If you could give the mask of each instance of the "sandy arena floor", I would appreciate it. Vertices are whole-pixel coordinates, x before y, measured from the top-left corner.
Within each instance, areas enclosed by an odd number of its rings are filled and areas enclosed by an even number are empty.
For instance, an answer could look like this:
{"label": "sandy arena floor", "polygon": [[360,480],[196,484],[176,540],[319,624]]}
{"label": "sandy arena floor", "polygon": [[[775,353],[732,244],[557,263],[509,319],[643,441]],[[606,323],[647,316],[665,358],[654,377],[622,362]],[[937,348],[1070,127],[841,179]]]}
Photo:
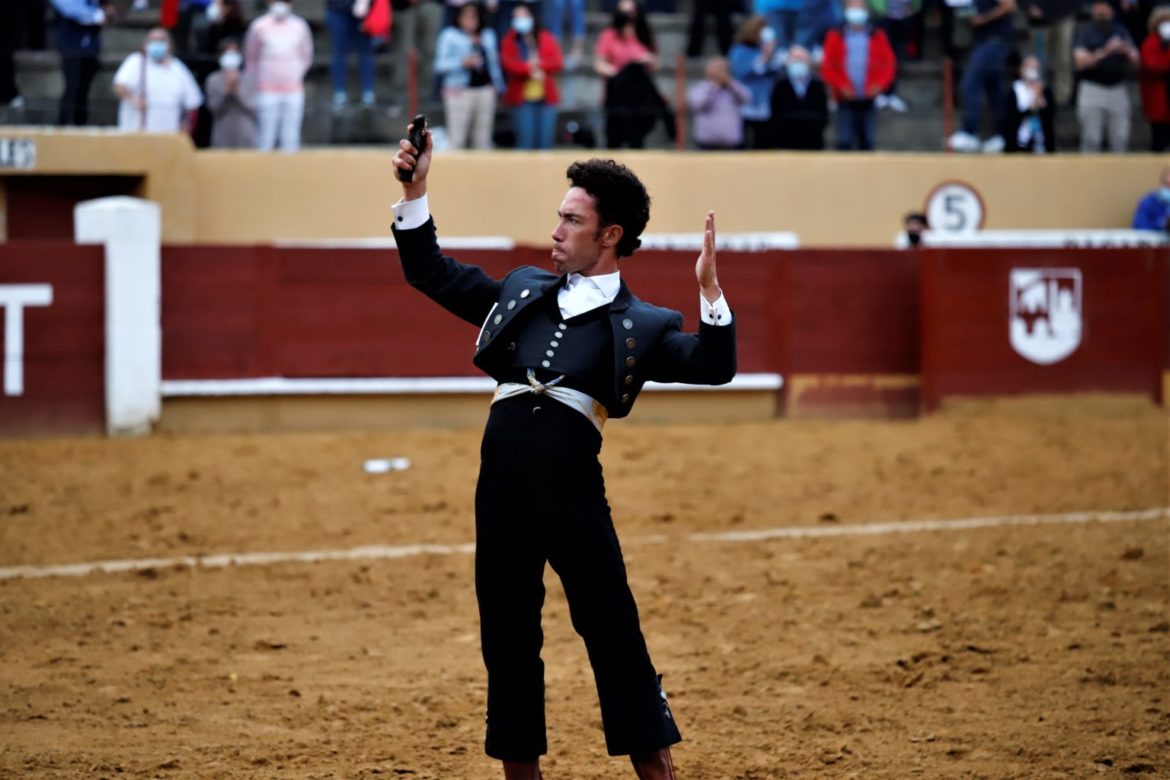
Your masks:
{"label": "sandy arena floor", "polygon": [[[649,643],[686,739],[674,752],[681,778],[1030,778],[1170,776],[1170,522],[1165,518],[745,541],[697,541],[691,534],[782,527],[850,530],[873,522],[1159,508],[1168,506],[1168,416],[1137,401],[1089,399],[970,405],[916,422],[784,422],[726,427],[609,425],[604,456],[610,496]],[[479,658],[471,555],[457,552],[391,559],[204,568],[156,566],[137,573],[0,580],[0,777],[495,778],[498,768],[482,755],[484,680]],[[298,551],[423,543],[457,545],[472,541],[471,510],[479,431],[0,442],[0,567],[219,553]],[[605,756],[592,675],[553,575],[545,612],[550,754],[544,765],[548,780],[632,777],[623,761]],[[360,467],[366,457],[411,457],[410,471],[368,476]]]}

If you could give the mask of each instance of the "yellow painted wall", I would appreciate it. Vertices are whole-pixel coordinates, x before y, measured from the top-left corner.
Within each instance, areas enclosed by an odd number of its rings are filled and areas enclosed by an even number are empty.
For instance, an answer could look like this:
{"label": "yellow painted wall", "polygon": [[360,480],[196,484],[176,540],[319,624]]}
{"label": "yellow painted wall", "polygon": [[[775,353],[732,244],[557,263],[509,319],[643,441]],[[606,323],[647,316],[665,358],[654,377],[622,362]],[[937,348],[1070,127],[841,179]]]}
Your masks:
{"label": "yellow painted wall", "polygon": [[[988,229],[1128,227],[1136,200],[1156,185],[1160,169],[1170,160],[1152,155],[1054,157],[804,153],[709,154],[650,151],[616,154],[642,177],[653,197],[651,232],[697,232],[707,208],[715,208],[722,231],[796,231],[805,246],[889,246],[905,212],[922,208],[929,190],[946,179],[960,179],[976,187],[986,202]],[[162,204],[166,242],[263,242],[277,240],[388,237],[389,207],[401,192],[391,173],[389,149],[314,148],[295,155],[196,151],[185,136],[125,135],[106,130],[84,131],[2,128],[0,137],[33,137],[37,143],[37,169],[27,172],[0,170],[0,176],[46,174],[129,174],[146,176],[142,195]],[[442,233],[449,236],[504,235],[522,242],[547,243],[566,184],[563,171],[572,160],[589,156],[587,151],[536,152],[448,153],[436,157],[431,177],[432,210]]]}

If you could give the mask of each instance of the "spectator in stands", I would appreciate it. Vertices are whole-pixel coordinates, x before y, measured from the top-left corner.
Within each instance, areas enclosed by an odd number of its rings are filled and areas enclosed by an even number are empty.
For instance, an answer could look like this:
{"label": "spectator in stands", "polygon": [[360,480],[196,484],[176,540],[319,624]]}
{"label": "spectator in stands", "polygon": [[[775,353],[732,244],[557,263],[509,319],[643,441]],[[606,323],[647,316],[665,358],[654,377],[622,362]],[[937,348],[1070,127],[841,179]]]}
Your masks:
{"label": "spectator in stands", "polygon": [[221,56],[223,44],[229,39],[236,42],[242,41],[246,34],[248,23],[241,0],[213,0],[208,7],[208,17],[211,23],[206,36],[206,52],[217,57]]}
{"label": "spectator in stands", "polygon": [[258,149],[271,150],[278,146],[285,153],[300,149],[301,129],[304,113],[304,79],[312,62],[313,46],[311,31],[306,21],[292,12],[291,0],[269,0],[268,11],[249,27],[245,43],[245,69],[256,82],[258,119]]}
{"label": "spectator in stands", "polygon": [[645,17],[635,0],[620,0],[615,9],[610,24],[601,33],[596,44],[594,62],[595,71],[605,77],[612,77],[629,64],[634,63],[642,65],[652,72],[658,69],[657,49],[653,34]]}
{"label": "spectator in stands", "polygon": [[257,112],[255,86],[251,75],[242,73],[243,57],[238,44],[231,40],[226,40],[221,46],[218,69],[209,76],[205,85],[207,104],[213,119],[211,142],[212,148],[255,148],[257,140]]}
{"label": "spectator in stands", "polygon": [[731,16],[733,9],[733,3],[726,0],[692,0],[692,8],[686,52],[687,57],[696,58],[702,55],[704,38],[704,21],[707,16],[715,16],[718,46],[720,54],[727,56],[732,44],[732,27]]}
{"label": "spectator in stands", "polygon": [[687,97],[688,105],[694,113],[694,137],[699,148],[705,150],[729,150],[743,148],[743,120],[739,108],[751,101],[751,95],[747,88],[732,78],[728,62],[724,57],[713,57],[707,61],[705,68],[705,78],[689,88]]}
{"label": "spectator in stands", "polygon": [[929,229],[928,221],[925,214],[918,212],[910,212],[905,215],[903,221],[903,232],[898,235],[895,241],[895,249],[901,249],[916,248],[922,245],[923,236]]}
{"label": "spectator in stands", "polygon": [[191,73],[183,63],[171,54],[169,33],[164,29],[156,28],[148,32],[143,51],[131,53],[117,70],[113,81],[114,91],[120,99],[118,129],[125,132],[189,132],[192,127],[192,114],[203,102],[203,96]]}
{"label": "spectator in stands", "polygon": [[586,32],[585,0],[544,0],[545,26],[557,40],[559,45],[564,49],[564,24],[567,15],[570,34],[570,45],[565,59],[566,69],[575,69],[584,61]]}
{"label": "spectator in stands", "polygon": [[[443,10],[447,7],[443,0],[391,0],[393,19],[391,35],[391,44],[394,52],[393,91],[401,95],[406,95],[408,80],[408,57],[412,50],[416,53],[417,73],[419,94],[423,96],[431,95],[436,85],[433,71],[436,41],[445,23]],[[450,18],[454,21],[454,12]]]}
{"label": "spectator in stands", "polygon": [[563,56],[557,40],[549,31],[542,29],[526,6],[518,5],[513,9],[512,28],[501,43],[501,61],[506,81],[504,101],[511,108],[518,149],[549,149],[553,145],[559,96],[555,77],[563,68]]}
{"label": "spectator in stands", "polygon": [[[908,48],[916,19],[921,13],[922,0],[874,0],[872,6],[882,28],[886,33],[895,56],[896,65],[899,69],[908,57]],[[875,102],[878,109],[887,109],[900,113],[906,112],[909,107],[897,93],[897,72],[894,80],[885,92],[877,96]]]}
{"label": "spectator in stands", "polygon": [[776,46],[782,51],[786,51],[791,45],[798,43],[797,36],[797,27],[801,11],[806,0],[754,0],[754,10],[755,14],[764,16],[768,27],[773,30]]}
{"label": "spectator in stands", "polygon": [[645,139],[658,117],[663,114],[665,104],[651,78],[658,65],[655,40],[645,17],[634,0],[619,0],[609,25],[600,35],[595,48],[594,70],[606,79],[604,98],[606,110],[606,134],[608,148],[643,148]]}
{"label": "spectator in stands", "polygon": [[466,149],[470,138],[473,148],[484,150],[491,149],[497,95],[504,87],[495,32],[487,23],[487,10],[479,2],[470,2],[460,7],[455,26],[445,27],[437,41],[434,70],[440,82],[452,149]]}
{"label": "spectator in stands", "polygon": [[773,148],[775,139],[770,131],[771,101],[772,92],[784,61],[785,51],[777,48],[775,33],[762,15],[756,15],[747,19],[741,26],[737,34],[735,43],[729,53],[729,59],[732,77],[747,87],[753,99],[741,107],[741,114],[744,120],[746,148],[755,149]]}
{"label": "spectator in stands", "polygon": [[101,37],[102,29],[108,18],[108,7],[103,9],[98,0],[51,0],[57,15],[56,40],[61,56],[64,81],[64,91],[60,102],[57,123],[61,125],[72,125],[83,126],[88,124],[89,110],[89,91],[100,66]]}
{"label": "spectator in stands", "polygon": [[1170,8],[1159,8],[1150,16],[1149,31],[1141,46],[1141,88],[1143,112],[1151,127],[1151,151],[1157,153],[1170,148]]}
{"label": "spectator in stands", "polygon": [[[949,146],[953,151],[996,153],[1002,152],[1007,144],[1004,137],[1006,123],[1004,85],[1008,61],[1015,48],[1014,14],[1017,6],[1014,0],[974,0],[975,14],[967,18],[972,27],[974,43],[960,85],[962,108],[962,129],[949,138]],[[986,96],[993,118],[993,134],[984,141],[980,142],[981,110],[981,95]]]}
{"label": "spectator in stands", "polygon": [[829,32],[825,40],[822,76],[837,102],[837,150],[873,150],[875,145],[876,121],[875,98],[887,89],[894,78],[896,70],[894,55],[884,32],[871,23],[865,0],[845,0],[845,25]]}
{"label": "spectator in stands", "polygon": [[1018,78],[1014,81],[1008,98],[1007,152],[1053,153],[1055,149],[1054,111],[1055,103],[1052,91],[1044,82],[1039,58],[1030,54],[1022,59]]}
{"label": "spectator in stands", "polygon": [[362,23],[370,8],[370,0],[326,0],[326,21],[328,25],[331,49],[330,72],[333,91],[333,107],[339,109],[344,107],[347,101],[347,88],[350,54],[356,54],[358,62],[358,71],[362,105],[370,108],[375,104],[373,39],[362,29]]}
{"label": "spectator in stands", "polygon": [[176,55],[191,65],[191,55],[196,54],[205,48],[207,35],[211,20],[208,17],[208,9],[213,5],[212,0],[181,0],[179,10],[178,20],[174,30],[174,49]]}
{"label": "spectator in stands", "polygon": [[1161,171],[1160,187],[1144,196],[1139,202],[1135,211],[1132,225],[1133,229],[1163,231],[1170,229],[1170,167],[1166,167]]}
{"label": "spectator in stands", "polygon": [[1116,18],[1112,5],[1106,0],[1094,0],[1091,7],[1091,21],[1078,28],[1074,43],[1074,62],[1080,82],[1077,99],[1077,113],[1081,134],[1081,152],[1102,152],[1106,139],[1111,152],[1124,152],[1128,146],[1131,127],[1130,108],[1126,79],[1130,68],[1140,64],[1140,56],[1128,33]]}
{"label": "spectator in stands", "polygon": [[1076,17],[1081,4],[1079,0],[1030,0],[1026,6],[1030,37],[1029,48],[1040,60],[1042,68],[1047,68],[1051,76],[1052,90],[1057,104],[1064,106],[1071,102],[1073,91],[1073,38],[1076,25]]}
{"label": "spectator in stands", "polygon": [[543,18],[543,0],[498,0],[498,7],[489,15],[489,19],[495,31],[497,42],[502,43],[503,39],[511,28],[511,22],[514,9],[518,6],[525,6],[530,12],[535,20]]}
{"label": "spectator in stands", "polygon": [[807,150],[824,150],[824,134],[829,120],[828,95],[824,82],[813,73],[810,55],[803,47],[793,46],[788,53],[785,78],[776,83],[771,96],[771,117],[769,123],[769,134],[773,140],[772,147],[782,149]]}

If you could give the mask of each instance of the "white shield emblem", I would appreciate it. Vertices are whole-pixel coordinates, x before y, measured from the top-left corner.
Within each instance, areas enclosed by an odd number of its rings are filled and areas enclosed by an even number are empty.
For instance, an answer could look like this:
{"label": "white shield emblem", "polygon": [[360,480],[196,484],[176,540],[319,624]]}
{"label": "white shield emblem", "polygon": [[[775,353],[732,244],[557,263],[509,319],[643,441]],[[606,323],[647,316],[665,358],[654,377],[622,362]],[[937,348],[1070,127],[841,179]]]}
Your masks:
{"label": "white shield emblem", "polygon": [[1050,365],[1065,359],[1075,351],[1081,342],[1082,326],[1082,274],[1077,268],[1021,268],[1010,271],[1010,304],[1009,329],[1011,345],[1021,356],[1037,364]]}

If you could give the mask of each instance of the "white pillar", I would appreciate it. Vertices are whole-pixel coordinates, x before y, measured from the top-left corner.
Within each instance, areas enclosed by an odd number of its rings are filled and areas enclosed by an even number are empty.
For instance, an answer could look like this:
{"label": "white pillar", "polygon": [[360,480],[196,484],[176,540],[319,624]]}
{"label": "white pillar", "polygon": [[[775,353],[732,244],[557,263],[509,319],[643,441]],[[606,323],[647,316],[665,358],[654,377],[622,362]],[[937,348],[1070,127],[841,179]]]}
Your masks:
{"label": "white pillar", "polygon": [[75,239],[77,243],[96,243],[105,245],[106,311],[106,358],[105,375],[107,432],[111,435],[137,435],[149,433],[160,415],[161,351],[161,209],[156,203],[131,197],[109,197],[81,203],[75,207]]}

